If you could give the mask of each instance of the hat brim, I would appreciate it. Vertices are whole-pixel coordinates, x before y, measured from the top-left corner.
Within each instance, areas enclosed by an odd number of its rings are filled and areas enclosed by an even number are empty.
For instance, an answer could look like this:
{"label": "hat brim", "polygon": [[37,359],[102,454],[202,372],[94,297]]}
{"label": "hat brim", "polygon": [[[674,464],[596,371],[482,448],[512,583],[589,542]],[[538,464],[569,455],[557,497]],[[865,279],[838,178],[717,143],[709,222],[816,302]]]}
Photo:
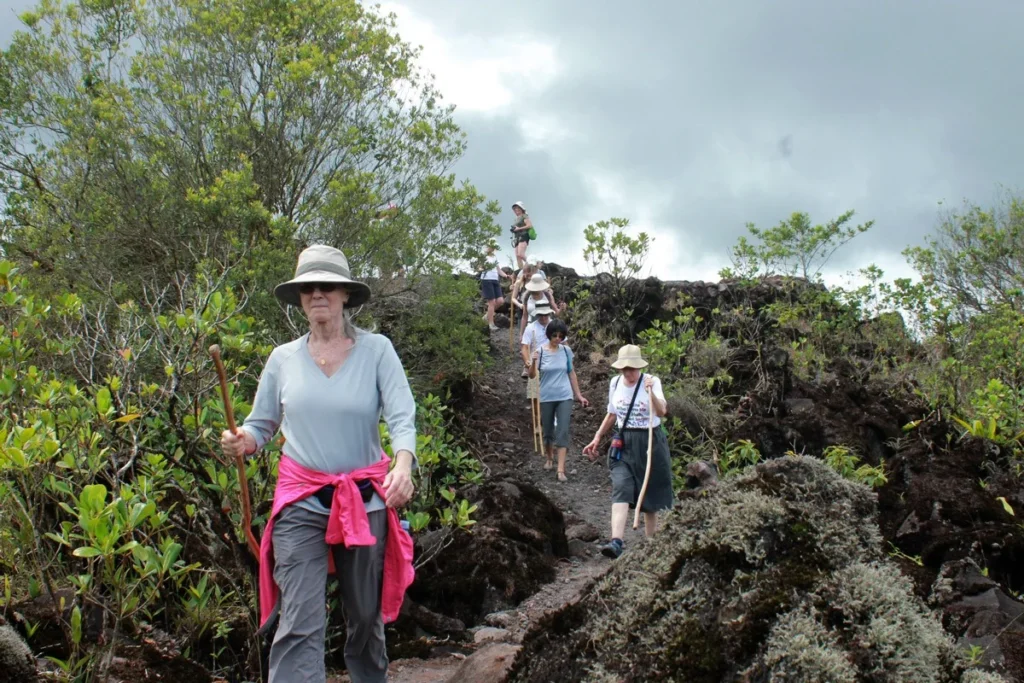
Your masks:
{"label": "hat brim", "polygon": [[534,313],[535,316],[550,316],[554,314],[553,310],[550,308],[539,309],[541,308],[535,308]]}
{"label": "hat brim", "polygon": [[621,359],[612,363],[611,367],[615,369],[624,369],[626,368],[641,369],[648,366],[648,361],[641,359]]}
{"label": "hat brim", "polygon": [[538,291],[545,291],[551,288],[550,283],[545,282],[543,286],[532,286],[532,283],[528,282],[524,288],[529,291],[533,292]]}
{"label": "hat brim", "polygon": [[280,284],[275,287],[274,293],[277,299],[285,304],[301,307],[300,286],[304,284],[315,283],[334,283],[342,285],[349,293],[349,298],[345,305],[349,307],[357,307],[367,302],[370,298],[370,289],[366,284],[345,277],[333,272],[322,270],[311,270],[291,280]]}

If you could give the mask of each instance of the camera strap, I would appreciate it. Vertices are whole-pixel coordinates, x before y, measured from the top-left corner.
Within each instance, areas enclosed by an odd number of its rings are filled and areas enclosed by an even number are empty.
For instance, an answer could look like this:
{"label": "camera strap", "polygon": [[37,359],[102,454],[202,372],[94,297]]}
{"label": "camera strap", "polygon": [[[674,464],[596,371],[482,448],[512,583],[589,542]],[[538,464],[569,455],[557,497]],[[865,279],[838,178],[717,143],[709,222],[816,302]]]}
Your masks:
{"label": "camera strap", "polygon": [[[641,373],[637,381],[632,398],[626,413],[621,427],[617,427],[617,432],[626,429],[634,405],[642,382],[645,374]],[[618,385],[617,383],[616,388],[617,390]]]}

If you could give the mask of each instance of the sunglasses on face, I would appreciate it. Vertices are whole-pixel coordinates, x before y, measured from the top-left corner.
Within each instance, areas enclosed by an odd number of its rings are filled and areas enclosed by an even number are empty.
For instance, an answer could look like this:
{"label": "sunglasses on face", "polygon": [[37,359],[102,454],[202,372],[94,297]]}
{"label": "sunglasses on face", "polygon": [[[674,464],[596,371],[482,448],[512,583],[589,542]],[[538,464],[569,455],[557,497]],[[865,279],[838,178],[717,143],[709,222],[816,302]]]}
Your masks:
{"label": "sunglasses on face", "polygon": [[552,340],[563,340],[566,338],[564,334],[558,333],[556,333],[549,338]]}
{"label": "sunglasses on face", "polygon": [[300,285],[299,288],[300,293],[308,295],[313,293],[317,289],[323,293],[329,293],[341,288],[341,285],[337,283],[306,283]]}

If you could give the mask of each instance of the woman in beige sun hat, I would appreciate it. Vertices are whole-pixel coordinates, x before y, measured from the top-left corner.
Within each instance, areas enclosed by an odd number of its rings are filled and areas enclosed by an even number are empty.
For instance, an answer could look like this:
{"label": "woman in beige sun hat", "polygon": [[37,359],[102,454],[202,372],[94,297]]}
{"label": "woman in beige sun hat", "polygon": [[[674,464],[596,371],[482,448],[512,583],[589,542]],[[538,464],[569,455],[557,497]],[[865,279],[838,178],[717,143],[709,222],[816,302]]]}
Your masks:
{"label": "woman in beige sun hat", "polygon": [[520,306],[524,311],[520,324],[520,334],[524,333],[527,326],[536,320],[536,307],[543,302],[549,303],[554,315],[561,313],[562,308],[556,304],[551,286],[542,274],[534,272],[523,286],[523,292]]}
{"label": "woman in beige sun hat", "polygon": [[[294,278],[274,288],[280,302],[300,307],[308,319],[309,333],[273,349],[262,371],[250,411],[238,433],[227,430],[221,434],[221,448],[231,459],[254,455],[280,431],[286,440],[280,457],[272,510],[264,533],[260,567],[260,625],[265,629],[278,620],[269,656],[269,681],[325,681],[325,599],[328,573],[333,565],[346,615],[345,661],[353,681],[386,681],[388,664],[384,622],[394,620],[413,575],[413,544],[396,512],[412,498],[416,448],[415,401],[401,362],[389,338],[357,328],[349,319],[349,310],[369,300],[370,287],[352,278],[347,260],[342,251],[326,245],[311,245],[300,254]],[[394,461],[381,450],[379,422],[383,419],[389,428]]]}
{"label": "woman in beige sun hat", "polygon": [[[657,529],[657,512],[671,508],[674,501],[671,460],[666,434],[661,426],[661,418],[667,414],[667,406],[660,379],[642,371],[648,364],[637,345],[626,345],[620,348],[617,360],[611,364],[620,374],[610,380],[607,413],[593,439],[582,451],[592,460],[596,460],[602,436],[614,427],[612,445],[608,453],[608,465],[612,485],[611,540],[600,549],[606,557],[616,558],[623,552],[625,527],[630,507],[634,509],[646,474],[649,426],[653,427],[653,443],[650,481],[642,504],[646,537],[652,537]],[[652,392],[652,401],[648,400],[647,388]]]}

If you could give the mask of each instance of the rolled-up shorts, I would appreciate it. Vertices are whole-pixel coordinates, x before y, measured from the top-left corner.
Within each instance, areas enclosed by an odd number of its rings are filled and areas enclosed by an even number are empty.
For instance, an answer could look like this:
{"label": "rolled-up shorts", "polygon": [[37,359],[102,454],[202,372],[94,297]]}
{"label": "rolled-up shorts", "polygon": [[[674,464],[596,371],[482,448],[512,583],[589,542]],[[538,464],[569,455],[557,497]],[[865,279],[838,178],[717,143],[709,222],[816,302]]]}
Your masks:
{"label": "rolled-up shorts", "polygon": [[[648,436],[648,429],[631,430],[622,432],[624,443],[621,459],[615,460],[610,457],[608,462],[612,487],[612,503],[627,503],[635,509],[646,471]],[[655,512],[673,508],[674,498],[671,459],[666,434],[660,426],[653,430],[654,440],[651,475],[641,509],[645,512]]]}
{"label": "rolled-up shorts", "polygon": [[499,282],[495,280],[481,280],[481,290],[484,300],[490,300],[503,298],[503,293]]}
{"label": "rolled-up shorts", "polygon": [[573,399],[568,400],[540,402],[543,439],[545,445],[553,444],[556,448],[568,448],[570,444],[570,429]]}

